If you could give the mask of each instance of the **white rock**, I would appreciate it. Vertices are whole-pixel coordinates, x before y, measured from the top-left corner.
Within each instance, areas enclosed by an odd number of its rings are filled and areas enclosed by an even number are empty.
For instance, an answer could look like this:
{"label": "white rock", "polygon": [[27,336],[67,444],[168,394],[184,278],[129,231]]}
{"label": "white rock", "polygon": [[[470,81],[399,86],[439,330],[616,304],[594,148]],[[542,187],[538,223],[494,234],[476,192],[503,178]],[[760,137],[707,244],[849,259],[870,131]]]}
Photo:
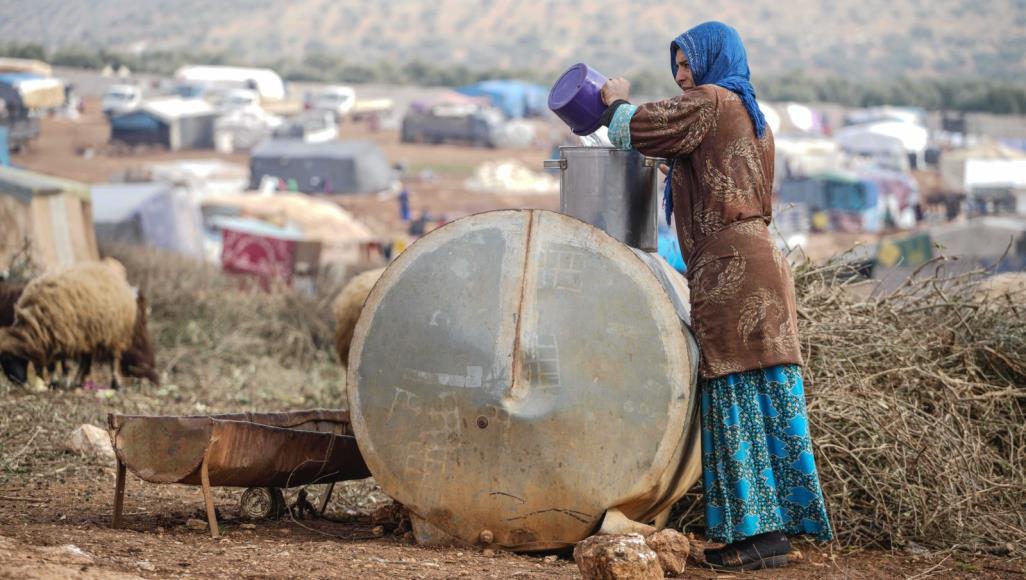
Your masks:
{"label": "white rock", "polygon": [[663,578],[663,572],[656,552],[647,546],[643,537],[638,533],[628,535],[603,535],[593,536],[577,544],[574,550],[574,558],[585,580],[654,580]]}
{"label": "white rock", "polygon": [[89,424],[82,424],[72,432],[64,443],[65,448],[82,454],[115,460],[115,454],[111,444],[110,438],[106,430]]}
{"label": "white rock", "polygon": [[48,556],[54,558],[62,563],[75,564],[93,564],[93,558],[79,547],[73,544],[65,544],[60,546],[40,548],[40,551]]}

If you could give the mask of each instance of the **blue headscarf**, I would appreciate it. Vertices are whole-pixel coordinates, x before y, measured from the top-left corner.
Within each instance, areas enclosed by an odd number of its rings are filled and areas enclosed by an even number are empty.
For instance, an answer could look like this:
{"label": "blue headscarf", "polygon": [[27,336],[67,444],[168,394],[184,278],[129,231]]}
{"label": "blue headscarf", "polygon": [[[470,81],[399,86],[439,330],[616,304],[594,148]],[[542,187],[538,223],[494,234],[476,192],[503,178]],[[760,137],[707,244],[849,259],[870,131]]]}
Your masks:
{"label": "blue headscarf", "polygon": [[739,35],[735,29],[723,23],[714,21],[701,24],[679,36],[671,43],[671,68],[675,77],[677,73],[676,52],[678,48],[684,51],[690,65],[695,85],[715,84],[736,93],[742,100],[753,123],[756,136],[760,138],[764,136],[766,121],[757,103],[755,90],[750,81],[750,72],[745,48]]}
{"label": "blue headscarf", "polygon": [[[677,73],[676,53],[678,49],[683,50],[688,60],[695,85],[715,84],[733,92],[740,97],[752,121],[756,136],[761,139],[765,133],[766,120],[757,102],[755,90],[751,83],[746,51],[739,35],[735,29],[721,22],[712,21],[701,24],[678,36],[671,44],[671,68],[675,78]],[[669,175],[673,175],[668,174],[664,193],[664,203],[667,223],[669,223],[673,205]]]}

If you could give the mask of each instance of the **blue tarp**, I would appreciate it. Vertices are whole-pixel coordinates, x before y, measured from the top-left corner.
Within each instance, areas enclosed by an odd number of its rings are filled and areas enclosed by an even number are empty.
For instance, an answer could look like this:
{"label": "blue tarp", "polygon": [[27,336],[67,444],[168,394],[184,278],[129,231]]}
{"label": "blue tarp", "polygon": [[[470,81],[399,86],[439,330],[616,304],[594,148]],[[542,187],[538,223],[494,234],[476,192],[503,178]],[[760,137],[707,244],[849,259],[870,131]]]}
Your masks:
{"label": "blue tarp", "polygon": [[217,216],[207,220],[208,225],[217,230],[226,229],[254,236],[266,237],[298,242],[308,240],[302,231],[294,226],[280,227],[254,218],[221,216]]}
{"label": "blue tarp", "polygon": [[457,92],[469,96],[485,96],[489,98],[494,106],[500,109],[508,118],[518,118],[542,115],[546,111],[547,103],[548,89],[539,85],[516,80],[489,80],[457,88]]}
{"label": "blue tarp", "polygon": [[116,116],[111,119],[111,126],[113,131],[158,131],[161,123],[160,120],[153,115],[144,111],[136,111]]}
{"label": "blue tarp", "polygon": [[4,84],[12,86],[16,86],[24,81],[31,80],[36,80],[46,78],[39,75],[30,73],[10,72],[12,73],[0,73],[0,84]]}
{"label": "blue tarp", "polygon": [[778,201],[784,203],[799,203],[807,205],[812,211],[825,210],[837,210],[855,212],[863,211],[877,207],[879,203],[879,188],[873,183],[867,180],[832,177],[828,174],[809,178],[786,180],[781,183],[778,195]]}

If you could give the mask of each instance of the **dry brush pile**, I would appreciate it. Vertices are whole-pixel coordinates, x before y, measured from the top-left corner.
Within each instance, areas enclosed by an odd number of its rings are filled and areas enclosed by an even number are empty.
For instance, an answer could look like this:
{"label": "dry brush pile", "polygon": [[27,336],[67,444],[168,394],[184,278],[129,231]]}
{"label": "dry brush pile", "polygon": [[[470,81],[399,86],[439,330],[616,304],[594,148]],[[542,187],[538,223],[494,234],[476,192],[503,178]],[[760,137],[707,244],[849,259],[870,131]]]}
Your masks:
{"label": "dry brush pile", "polygon": [[881,296],[860,298],[833,268],[798,267],[794,273],[799,300],[799,324],[807,363],[808,401],[821,475],[837,537],[843,544],[897,546],[913,542],[935,548],[999,549],[1010,543],[1026,548],[1026,301],[1022,296],[981,299],[978,292],[979,272],[947,276],[943,259],[927,265],[895,291]]}

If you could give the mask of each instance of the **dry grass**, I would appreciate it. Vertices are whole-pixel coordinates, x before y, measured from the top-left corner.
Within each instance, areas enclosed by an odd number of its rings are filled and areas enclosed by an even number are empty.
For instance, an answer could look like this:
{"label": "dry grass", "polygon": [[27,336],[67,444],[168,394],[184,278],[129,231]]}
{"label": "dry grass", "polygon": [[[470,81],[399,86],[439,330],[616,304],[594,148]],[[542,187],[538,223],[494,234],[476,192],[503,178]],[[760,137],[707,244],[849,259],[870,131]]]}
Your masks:
{"label": "dry grass", "polygon": [[[295,403],[322,404],[334,407],[344,406],[344,373],[333,357],[333,324],[330,308],[330,296],[308,298],[281,286],[265,293],[242,278],[225,276],[219,269],[174,256],[114,246],[105,252],[123,261],[130,273],[130,280],[145,292],[151,305],[150,329],[159,348],[158,371],[176,384],[206,385],[215,404],[219,394],[250,392],[259,398],[261,391],[276,392],[283,388],[289,390]],[[231,397],[238,402],[254,401],[253,397]]]}
{"label": "dry grass", "polygon": [[[944,260],[936,260],[891,294],[866,297],[847,281],[843,266],[801,266],[795,270],[800,329],[806,361],[806,390],[820,474],[837,538],[844,545],[895,547],[914,543],[936,549],[958,548],[1005,552],[1009,543],[1026,548],[1026,307],[1005,298],[984,303],[973,298],[982,272],[947,276]],[[700,495],[692,494],[678,506],[678,525],[702,525]]]}
{"label": "dry grass", "polygon": [[[838,276],[838,267],[795,269],[801,331],[805,346],[807,391],[819,466],[835,530],[842,545],[895,547],[915,543],[937,549],[960,547],[995,551],[1009,542],[1026,549],[1026,337],[1025,306],[1004,299],[983,303],[972,299],[978,275],[946,276],[939,261],[930,265],[920,277],[886,296],[863,298]],[[330,294],[310,299],[280,288],[268,293],[247,289],[215,269],[163,254],[114,248],[108,251],[127,265],[131,281],[146,290],[152,308],[151,329],[158,347],[158,368],[165,386],[135,385],[113,396],[82,391],[27,393],[0,381],[0,484],[30,486],[52,478],[94,477],[88,466],[60,450],[60,442],[78,423],[102,424],[106,412],[181,414],[344,406],[344,370],[333,358]],[[340,492],[336,513],[380,503],[359,483]],[[701,525],[700,494],[691,494],[692,501],[679,504],[677,525]]]}
{"label": "dry grass", "polygon": [[1026,306],[1004,298],[983,303],[974,299],[981,272],[946,276],[944,260],[936,260],[891,294],[865,299],[856,299],[834,275],[836,269],[804,267],[796,270],[800,324],[808,364],[809,406],[822,477],[839,540],[846,544],[900,545],[912,541],[933,547],[1026,545]]}

